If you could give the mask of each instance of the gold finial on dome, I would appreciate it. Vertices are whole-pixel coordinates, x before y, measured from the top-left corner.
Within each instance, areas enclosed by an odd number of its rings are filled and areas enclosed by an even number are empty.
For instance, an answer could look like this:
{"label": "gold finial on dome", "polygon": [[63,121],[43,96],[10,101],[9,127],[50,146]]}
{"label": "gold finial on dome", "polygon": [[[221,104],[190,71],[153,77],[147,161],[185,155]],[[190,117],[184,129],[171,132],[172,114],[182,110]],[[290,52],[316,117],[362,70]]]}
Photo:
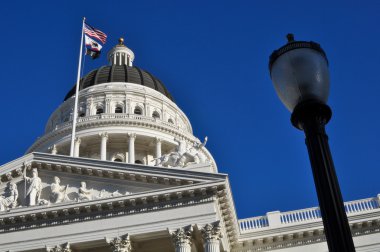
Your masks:
{"label": "gold finial on dome", "polygon": [[120,37],[118,41],[119,41],[119,45],[122,45],[123,47],[124,43],[124,38]]}

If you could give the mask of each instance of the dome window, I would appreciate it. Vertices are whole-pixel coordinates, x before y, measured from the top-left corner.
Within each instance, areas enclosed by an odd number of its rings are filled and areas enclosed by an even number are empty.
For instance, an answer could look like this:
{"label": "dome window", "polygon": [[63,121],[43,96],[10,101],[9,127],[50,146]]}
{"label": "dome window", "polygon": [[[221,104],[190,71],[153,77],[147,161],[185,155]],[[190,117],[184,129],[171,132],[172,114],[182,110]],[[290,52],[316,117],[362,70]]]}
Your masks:
{"label": "dome window", "polygon": [[160,119],[160,114],[156,111],[154,111],[152,115],[152,117],[156,119]]}
{"label": "dome window", "polygon": [[96,114],[100,114],[104,113],[103,108],[97,108],[96,113]]}
{"label": "dome window", "polygon": [[135,164],[143,164],[143,162],[139,160],[137,160],[136,159]]}
{"label": "dome window", "polygon": [[119,106],[115,108],[115,113],[123,113],[123,111],[122,107]]}
{"label": "dome window", "polygon": [[115,161],[113,162],[121,162],[123,161],[119,158],[117,158],[113,160]]}
{"label": "dome window", "polygon": [[85,117],[85,113],[81,112],[79,115],[79,117]]}
{"label": "dome window", "polygon": [[134,112],[134,114],[141,115],[142,115],[142,109],[139,107],[135,107]]}
{"label": "dome window", "polygon": [[168,121],[169,123],[174,124],[173,120],[170,118]]}

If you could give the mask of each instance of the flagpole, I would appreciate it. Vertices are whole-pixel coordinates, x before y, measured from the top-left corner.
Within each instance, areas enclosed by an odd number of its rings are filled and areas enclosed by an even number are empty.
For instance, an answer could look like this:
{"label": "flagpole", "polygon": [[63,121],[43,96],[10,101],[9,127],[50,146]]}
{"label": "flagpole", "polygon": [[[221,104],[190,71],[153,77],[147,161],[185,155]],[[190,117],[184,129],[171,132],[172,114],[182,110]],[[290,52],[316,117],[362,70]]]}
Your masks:
{"label": "flagpole", "polygon": [[72,132],[71,138],[70,155],[72,158],[74,155],[74,144],[76,131],[77,117],[78,103],[79,89],[81,70],[82,55],[83,47],[84,27],[85,22],[86,18],[84,16],[83,20],[82,25],[81,39],[80,50],[78,68],[77,79],[76,86],[75,99],[73,115]]}

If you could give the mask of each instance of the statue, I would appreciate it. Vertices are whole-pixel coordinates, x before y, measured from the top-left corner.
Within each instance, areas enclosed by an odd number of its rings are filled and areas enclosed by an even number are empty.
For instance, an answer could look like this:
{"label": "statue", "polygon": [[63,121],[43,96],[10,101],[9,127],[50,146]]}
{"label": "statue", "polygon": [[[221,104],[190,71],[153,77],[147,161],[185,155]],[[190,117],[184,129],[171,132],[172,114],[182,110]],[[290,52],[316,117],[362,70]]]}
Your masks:
{"label": "statue", "polygon": [[3,196],[0,196],[0,211],[4,211],[10,208],[15,208],[17,204],[18,194],[17,186],[16,184],[12,182],[8,182]]}
{"label": "statue", "polygon": [[182,140],[173,139],[179,143],[175,151],[155,159],[153,160],[158,160],[156,166],[173,167],[185,167],[192,164],[198,164],[205,161],[201,155],[200,150],[207,144],[208,137],[205,137],[204,143],[198,142],[194,142],[192,148],[186,149],[186,142]]}
{"label": "statue", "polygon": [[81,181],[83,182],[80,183],[81,185],[79,189],[79,196],[78,200],[80,201],[87,200],[91,200],[92,198],[91,193],[92,189],[87,189],[86,186],[86,182]]}
{"label": "statue", "polygon": [[206,144],[208,140],[208,137],[206,136],[203,143],[199,142],[194,142],[193,146],[184,153],[181,158],[180,163],[181,164],[183,164],[183,166],[187,166],[193,164],[199,164],[201,161],[200,155],[200,151]]}
{"label": "statue", "polygon": [[58,203],[70,200],[67,195],[68,184],[67,186],[61,186],[60,183],[60,179],[56,176],[54,177],[54,181],[51,185],[51,193],[52,191],[51,198],[51,202],[54,203]]}
{"label": "statue", "polygon": [[28,206],[35,206],[33,205],[39,204],[42,188],[42,182],[41,180],[38,176],[38,172],[36,168],[35,167],[32,171],[32,176],[31,178],[26,176],[25,172],[24,174],[24,177],[25,181],[29,183],[29,187],[27,188],[26,195],[27,201]]}

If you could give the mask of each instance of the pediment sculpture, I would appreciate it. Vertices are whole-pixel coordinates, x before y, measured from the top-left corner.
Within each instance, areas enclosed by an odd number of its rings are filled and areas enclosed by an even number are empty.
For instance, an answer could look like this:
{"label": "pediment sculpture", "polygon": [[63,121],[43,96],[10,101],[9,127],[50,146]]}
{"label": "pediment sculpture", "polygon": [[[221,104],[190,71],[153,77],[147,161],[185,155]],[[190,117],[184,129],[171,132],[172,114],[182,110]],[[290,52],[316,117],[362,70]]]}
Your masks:
{"label": "pediment sculpture", "polygon": [[17,186],[16,184],[12,182],[8,182],[4,193],[1,197],[0,195],[0,211],[4,211],[9,209],[14,208],[17,206],[18,195],[18,191]]}
{"label": "pediment sculpture", "polygon": [[206,136],[203,143],[199,141],[195,141],[191,147],[187,147],[186,141],[177,139],[174,139],[178,144],[175,151],[165,155],[153,160],[158,160],[155,166],[174,167],[186,167],[190,165],[202,163],[206,162],[204,155],[201,153],[201,149],[205,146],[209,138]]}
{"label": "pediment sculpture", "polygon": [[[119,189],[111,191],[113,187],[92,189],[94,188],[87,188],[87,183],[81,180],[80,185],[74,185],[69,187],[69,184],[61,185],[61,179],[57,176],[53,176],[53,182],[49,184],[48,180],[52,181],[52,177],[43,178],[39,177],[38,170],[33,167],[32,174],[30,177],[26,175],[26,169],[24,169],[22,180],[17,183],[13,181],[8,182],[0,197],[0,211],[7,211],[14,208],[19,207],[42,205],[47,205],[68,202],[75,202],[100,199],[112,197],[115,197],[132,194],[127,190],[124,194],[119,192]],[[18,186],[22,187],[21,198],[19,193]],[[98,182],[97,187],[100,187]],[[97,182],[91,182],[94,184]]]}

